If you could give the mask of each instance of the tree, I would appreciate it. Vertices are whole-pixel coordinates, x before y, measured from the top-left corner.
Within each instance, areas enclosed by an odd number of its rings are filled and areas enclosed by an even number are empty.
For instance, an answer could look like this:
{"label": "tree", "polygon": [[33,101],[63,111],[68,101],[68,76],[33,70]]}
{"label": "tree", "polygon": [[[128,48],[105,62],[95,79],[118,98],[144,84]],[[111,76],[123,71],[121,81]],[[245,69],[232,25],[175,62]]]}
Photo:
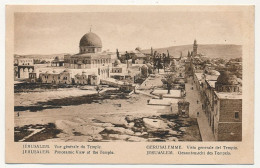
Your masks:
{"label": "tree", "polygon": [[159,74],[159,70],[161,67],[161,55],[158,57],[157,58],[156,63],[158,71]]}
{"label": "tree", "polygon": [[166,63],[166,55],[167,54],[163,53],[163,67],[165,73]]}
{"label": "tree", "polygon": [[148,68],[148,73],[151,74],[153,73],[153,66],[152,65],[148,63],[149,64],[146,64]]}
{"label": "tree", "polygon": [[129,53],[126,51],[125,57],[127,62],[127,70],[129,66],[128,64],[128,60],[130,57]]}
{"label": "tree", "polygon": [[173,83],[174,85],[175,79],[176,79],[174,74],[172,73],[170,74],[166,74],[165,77],[165,82],[167,86],[168,94],[170,94],[170,90],[171,90]]}
{"label": "tree", "polygon": [[120,60],[120,57],[118,49],[116,49],[116,51],[117,59]]}
{"label": "tree", "polygon": [[148,75],[148,69],[147,65],[143,65],[141,68],[141,72],[143,78],[144,76],[146,78]]}
{"label": "tree", "polygon": [[46,60],[43,60],[39,63],[44,64],[46,63]]}
{"label": "tree", "polygon": [[154,71],[156,69],[157,57],[156,59],[157,55],[157,51],[154,51],[153,58],[153,63]]}

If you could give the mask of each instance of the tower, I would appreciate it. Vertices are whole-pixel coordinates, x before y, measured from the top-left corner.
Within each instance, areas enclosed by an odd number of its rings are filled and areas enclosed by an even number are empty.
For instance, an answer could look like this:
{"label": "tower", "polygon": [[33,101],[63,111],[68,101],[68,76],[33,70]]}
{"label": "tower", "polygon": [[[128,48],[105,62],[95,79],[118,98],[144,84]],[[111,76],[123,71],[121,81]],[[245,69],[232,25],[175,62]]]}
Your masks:
{"label": "tower", "polygon": [[195,38],[193,46],[193,50],[192,55],[193,57],[197,55],[197,49],[198,47],[196,39]]}

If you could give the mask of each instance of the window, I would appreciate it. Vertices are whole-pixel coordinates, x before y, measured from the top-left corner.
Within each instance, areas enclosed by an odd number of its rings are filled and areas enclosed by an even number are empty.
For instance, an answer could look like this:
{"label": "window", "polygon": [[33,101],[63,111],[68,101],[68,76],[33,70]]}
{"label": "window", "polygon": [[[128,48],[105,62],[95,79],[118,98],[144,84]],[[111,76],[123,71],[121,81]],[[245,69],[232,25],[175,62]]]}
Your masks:
{"label": "window", "polygon": [[235,112],[235,119],[239,119],[239,112]]}

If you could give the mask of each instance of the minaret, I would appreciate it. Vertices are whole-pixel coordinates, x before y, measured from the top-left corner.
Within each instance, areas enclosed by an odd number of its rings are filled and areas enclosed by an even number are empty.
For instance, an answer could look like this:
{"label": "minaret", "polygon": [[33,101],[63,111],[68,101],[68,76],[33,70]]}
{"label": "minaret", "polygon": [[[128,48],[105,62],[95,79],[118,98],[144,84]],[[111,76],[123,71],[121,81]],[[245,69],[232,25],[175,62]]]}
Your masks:
{"label": "minaret", "polygon": [[153,48],[151,46],[151,56],[153,56]]}
{"label": "minaret", "polygon": [[196,39],[195,38],[193,46],[193,50],[192,55],[193,57],[197,55],[197,49],[198,47]]}

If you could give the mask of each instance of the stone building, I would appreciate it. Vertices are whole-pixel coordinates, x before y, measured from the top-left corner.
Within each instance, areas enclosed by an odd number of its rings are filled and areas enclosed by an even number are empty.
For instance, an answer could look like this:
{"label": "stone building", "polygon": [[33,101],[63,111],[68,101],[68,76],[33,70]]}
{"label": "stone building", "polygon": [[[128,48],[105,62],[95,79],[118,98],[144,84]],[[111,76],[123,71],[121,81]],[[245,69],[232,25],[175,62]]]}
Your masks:
{"label": "stone building", "polygon": [[147,61],[148,57],[140,51],[141,50],[137,47],[135,50],[131,51],[126,51],[123,55],[122,53],[120,59],[122,63],[126,63],[128,61],[125,61],[131,59],[131,60],[133,64],[145,64]]}
{"label": "stone building", "polygon": [[190,103],[184,100],[182,100],[178,102],[178,113],[180,117],[189,117],[189,107]]}
{"label": "stone building", "polygon": [[111,67],[110,77],[115,79],[122,80],[123,80],[129,77],[127,65],[126,64],[122,64],[120,60],[118,59],[117,58],[114,62],[113,64],[112,62],[112,69]]}
{"label": "stone building", "polygon": [[64,66],[64,60],[62,60],[57,56],[58,57],[54,57],[56,58],[52,61],[51,62],[51,66],[57,67]]}
{"label": "stone building", "polygon": [[44,73],[40,73],[39,78],[39,80],[43,83],[61,84],[72,84],[72,76],[71,71],[70,71],[66,69],[67,70],[61,71],[63,72],[58,72],[54,70],[52,72],[48,71],[47,71]]}
{"label": "stone building", "polygon": [[66,84],[81,84],[100,85],[100,80],[104,79],[108,79],[110,76],[110,70],[112,66],[111,59],[111,53],[102,52],[102,42],[98,35],[90,31],[90,32],[86,34],[80,39],[79,46],[79,53],[74,55],[64,55],[64,69],[59,69],[63,67],[59,67],[57,66],[62,66],[63,61],[57,58],[52,62],[52,66],[57,67],[57,68],[52,71],[41,72],[39,75],[40,81],[43,83]]}
{"label": "stone building", "polygon": [[115,63],[112,63],[111,73],[120,73],[127,72],[127,68],[125,64],[121,64],[120,60],[118,59],[117,59],[113,62]]}
{"label": "stone building", "polygon": [[[100,79],[104,79],[109,78],[109,72],[111,66],[112,68],[111,58],[111,54],[106,52],[101,52],[102,50],[102,44],[101,40],[98,35],[94,34],[96,33],[89,32],[82,37],[79,44],[79,53],[74,55],[66,55],[64,56],[65,68],[71,69],[73,72],[73,69],[85,69],[86,74],[93,74],[94,69],[96,71],[94,72],[97,77],[98,75]],[[91,69],[90,71],[88,70]]]}
{"label": "stone building", "polygon": [[37,81],[37,76],[36,72],[32,71],[34,72],[30,72],[29,75],[29,80],[27,80],[31,83],[36,83]]}
{"label": "stone building", "polygon": [[223,70],[217,78],[217,80],[214,80],[213,76],[205,80],[203,87],[202,101],[203,105],[202,106],[208,119],[208,122],[211,128],[215,138],[218,141],[242,141],[242,95],[240,86],[238,84],[237,78],[229,72]]}
{"label": "stone building", "polygon": [[214,95],[214,108],[212,120],[212,127],[214,135],[216,140],[221,141],[241,141],[242,139],[242,94],[233,93],[217,92],[215,90]]}
{"label": "stone building", "polygon": [[90,82],[91,76],[88,77],[86,74],[86,73],[83,69],[82,74],[77,73],[74,77],[74,80],[75,84],[79,84],[83,85],[91,83]]}
{"label": "stone building", "polygon": [[27,58],[18,58],[16,59],[15,60],[15,64],[17,67],[17,73],[14,74],[18,75],[16,77],[20,79],[28,79],[29,77],[29,73],[33,72],[34,68],[34,64],[33,59]]}
{"label": "stone building", "polygon": [[239,92],[240,90],[240,86],[237,80],[237,77],[229,72],[227,71],[221,71],[218,80],[215,84],[216,90],[218,90],[220,92]]}

